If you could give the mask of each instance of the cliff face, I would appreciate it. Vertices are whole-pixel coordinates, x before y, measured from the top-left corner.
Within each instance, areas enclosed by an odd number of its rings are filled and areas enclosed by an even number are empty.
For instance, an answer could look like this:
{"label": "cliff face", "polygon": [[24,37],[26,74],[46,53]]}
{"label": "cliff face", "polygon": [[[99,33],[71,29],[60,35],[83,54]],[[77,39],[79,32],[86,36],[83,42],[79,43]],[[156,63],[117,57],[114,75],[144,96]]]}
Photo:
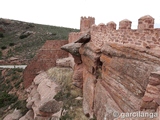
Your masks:
{"label": "cliff face", "polygon": [[[156,111],[159,104],[159,95],[156,93],[160,90],[154,86],[159,85],[159,77],[155,79],[150,75],[155,73],[155,76],[159,76],[160,66],[160,57],[159,50],[152,50],[135,46],[117,44],[113,43],[108,43],[104,44],[100,51],[96,50],[94,45],[90,42],[81,46],[80,51],[82,61],[83,65],[83,104],[84,113],[91,117],[95,114],[98,120],[104,119],[105,116],[109,120],[113,120],[113,112],[117,112],[121,113],[135,111],[145,110],[147,109]],[[148,86],[149,82],[156,82],[152,88]],[[154,101],[154,98],[157,98],[157,101]],[[149,95],[145,92],[148,91]],[[145,94],[148,96],[144,97],[144,95]],[[152,91],[157,90],[154,92]]]}
{"label": "cliff face", "polygon": [[[82,43],[82,44],[77,51],[81,54],[76,57],[75,51],[67,50],[72,54],[75,61],[75,65],[74,72],[78,71],[77,66],[80,66],[82,72],[78,72],[83,77],[78,80],[77,84],[81,83],[79,87],[83,86],[83,108],[85,115],[92,118],[96,115],[97,120],[112,120],[116,118],[113,113],[117,112],[122,113],[141,111],[158,112],[158,108],[160,104],[160,98],[159,94],[160,90],[159,84],[160,80],[160,57],[159,38],[160,34],[159,29],[153,30],[153,19],[149,16],[145,16],[140,19],[139,26],[138,30],[130,30],[130,21],[126,20],[120,22],[120,26],[119,30],[115,30],[115,24],[112,22],[106,25],[102,24],[97,26],[93,25],[90,29],[90,32],[87,32],[73,43],[69,43],[69,44],[62,47],[64,49],[74,49],[77,45],[76,44]],[[91,37],[85,39],[86,34]],[[80,62],[76,63],[78,56]],[[71,48],[70,45],[73,45]]]}
{"label": "cliff face", "polygon": [[[112,113],[115,111],[120,112],[118,113],[133,111],[137,111],[141,109],[152,109],[157,110],[158,103],[153,104],[156,105],[142,106],[143,101],[142,99],[144,95],[146,90],[146,86],[148,85],[150,74],[159,70],[160,68],[160,59],[159,61],[160,53],[158,56],[158,51],[154,51],[135,46],[108,43],[104,44],[100,51],[96,50],[94,45],[90,42],[80,47],[80,51],[84,69],[83,70],[83,95],[84,99],[83,104],[85,114],[93,115],[93,113],[96,114],[98,120],[102,119],[105,115],[109,119],[113,119]],[[153,97],[152,95],[149,97]]]}
{"label": "cliff face", "polygon": [[[149,53],[149,51],[140,49],[135,46],[128,46],[113,44],[107,44],[103,46],[102,51],[100,58],[100,60],[102,63],[102,71],[100,72],[101,76],[101,77],[97,79],[97,83],[95,84],[94,85],[94,100],[93,98],[94,111],[97,116],[98,120],[104,117],[105,116],[109,119],[113,119],[112,116],[112,112],[116,111],[120,113],[132,111],[137,111],[145,109],[153,109],[156,111],[158,105],[156,102],[152,105],[148,103],[147,104],[143,106],[143,99],[142,99],[146,90],[146,87],[148,83],[150,75],[153,72],[158,71],[160,64],[158,57],[154,54]],[[153,97],[154,95],[153,94],[148,97]],[[153,52],[158,53],[158,50]],[[90,85],[86,85],[84,86],[88,86]],[[86,92],[87,90],[83,91]]]}

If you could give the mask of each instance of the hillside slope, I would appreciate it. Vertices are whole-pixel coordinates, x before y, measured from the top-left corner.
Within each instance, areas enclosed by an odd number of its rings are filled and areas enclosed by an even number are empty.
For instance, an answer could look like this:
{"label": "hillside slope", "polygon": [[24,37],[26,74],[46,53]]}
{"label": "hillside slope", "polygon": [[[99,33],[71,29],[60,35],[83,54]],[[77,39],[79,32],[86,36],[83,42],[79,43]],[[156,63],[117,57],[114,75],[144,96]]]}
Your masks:
{"label": "hillside slope", "polygon": [[24,22],[20,21],[11,20],[7,19],[2,19],[1,17],[0,22],[0,60],[9,60],[9,58],[14,57],[18,58],[21,64],[27,64],[28,60],[29,60],[34,57],[35,54],[38,49],[44,44],[46,40],[57,40],[61,39],[66,40],[68,39],[68,34],[71,32],[80,30],[74,29],[61,27],[44,25],[37,24]]}

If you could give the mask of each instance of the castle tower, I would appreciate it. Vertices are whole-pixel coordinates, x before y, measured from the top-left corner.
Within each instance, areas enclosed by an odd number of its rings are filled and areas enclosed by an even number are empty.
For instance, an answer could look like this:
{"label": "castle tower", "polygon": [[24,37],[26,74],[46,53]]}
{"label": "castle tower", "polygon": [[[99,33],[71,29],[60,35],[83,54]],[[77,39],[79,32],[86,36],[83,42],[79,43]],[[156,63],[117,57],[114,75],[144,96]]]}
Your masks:
{"label": "castle tower", "polygon": [[87,17],[81,17],[80,25],[80,29],[81,33],[83,31],[89,30],[87,29],[91,28],[92,25],[95,24],[95,18],[94,17],[90,17],[86,18]]}

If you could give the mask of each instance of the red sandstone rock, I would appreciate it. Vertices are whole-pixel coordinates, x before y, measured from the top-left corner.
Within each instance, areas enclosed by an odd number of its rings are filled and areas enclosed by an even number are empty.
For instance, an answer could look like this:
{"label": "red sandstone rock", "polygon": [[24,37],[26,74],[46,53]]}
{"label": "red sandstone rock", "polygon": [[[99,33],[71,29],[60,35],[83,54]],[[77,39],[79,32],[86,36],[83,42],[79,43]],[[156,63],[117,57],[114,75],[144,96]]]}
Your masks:
{"label": "red sandstone rock", "polygon": [[22,117],[18,120],[33,120],[34,119],[34,115],[33,110],[29,110],[25,115],[25,116]]}
{"label": "red sandstone rock", "polygon": [[97,120],[112,120],[116,117],[113,116],[113,112],[122,112],[122,111],[119,106],[118,106],[116,102],[113,98],[112,94],[109,93],[111,92],[106,89],[108,88],[103,85],[105,84],[101,82],[104,80],[99,80],[101,79],[97,80],[97,82],[95,86],[94,97],[94,113],[97,118]]}
{"label": "red sandstone rock", "polygon": [[80,56],[79,51],[79,49],[82,44],[80,43],[68,43],[70,44],[63,45],[61,48],[61,49],[66,51],[72,54],[72,55],[79,56]]}
{"label": "red sandstone rock", "polygon": [[51,115],[60,111],[62,107],[63,103],[62,105],[62,102],[58,102],[55,100],[49,100],[51,101],[46,101],[48,102],[44,103],[39,107],[40,115],[46,117],[51,117]]}
{"label": "red sandstone rock", "polygon": [[94,106],[93,107],[94,103],[93,105],[94,99],[94,92],[96,77],[90,73],[85,69],[85,68],[84,66],[83,73],[83,110],[85,115],[91,118],[93,117],[93,108]]}
{"label": "red sandstone rock", "polygon": [[[54,113],[59,111],[58,106],[55,110],[52,103],[53,103],[53,100],[54,102],[53,98],[57,93],[56,89],[58,86],[55,82],[50,79],[49,78],[45,72],[40,73],[38,76],[37,76],[35,78],[32,85],[27,89],[28,93],[27,106],[28,108],[33,110],[34,115],[34,119],[35,119],[39,116],[43,117],[52,117],[50,116],[54,114]],[[48,105],[51,107],[52,105],[52,108],[49,108]],[[47,119],[49,118],[45,118]]]}
{"label": "red sandstone rock", "polygon": [[74,59],[74,63],[77,64],[81,64],[82,62],[81,57],[79,56],[72,55],[72,56]]}
{"label": "red sandstone rock", "polygon": [[69,57],[67,58],[57,59],[56,62],[56,66],[67,67],[75,68],[74,67],[74,63],[75,65],[73,57]]}
{"label": "red sandstone rock", "polygon": [[20,119],[22,115],[20,110],[16,110],[16,108],[13,112],[13,113],[7,115],[3,120],[16,120]]}
{"label": "red sandstone rock", "polygon": [[83,48],[88,49],[96,53],[100,53],[101,51],[101,49],[95,46],[93,42],[89,42],[87,43],[83,46],[81,47],[85,47]]}
{"label": "red sandstone rock", "polygon": [[73,85],[78,86],[76,87],[82,88],[83,84],[83,64],[78,64],[80,65],[76,64],[75,64],[74,68],[74,72],[72,77]]}
{"label": "red sandstone rock", "polygon": [[19,59],[20,58],[12,57],[8,59],[10,60],[8,61],[14,61]]}
{"label": "red sandstone rock", "polygon": [[[149,78],[149,82],[146,89],[144,96],[142,99],[143,100],[142,104],[142,108],[145,109],[151,108],[155,110],[155,112],[158,106],[159,104],[160,106],[160,94],[159,96],[160,90],[160,73],[158,70],[157,72],[153,72],[151,73]],[[147,103],[150,102],[150,104]]]}

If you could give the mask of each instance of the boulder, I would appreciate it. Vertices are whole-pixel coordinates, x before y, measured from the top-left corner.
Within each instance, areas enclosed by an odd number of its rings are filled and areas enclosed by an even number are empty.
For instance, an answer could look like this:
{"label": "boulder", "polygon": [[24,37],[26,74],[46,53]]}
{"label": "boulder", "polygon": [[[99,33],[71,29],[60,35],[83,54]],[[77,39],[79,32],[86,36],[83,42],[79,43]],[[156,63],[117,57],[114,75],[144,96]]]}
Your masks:
{"label": "boulder", "polygon": [[142,99],[143,101],[141,107],[142,111],[144,108],[145,110],[148,109],[153,109],[155,112],[157,109],[159,105],[160,107],[160,94],[159,96],[160,90],[160,85],[159,87],[160,83],[160,71],[155,71],[157,72],[153,72],[150,74],[149,81],[148,85],[147,85],[145,93]]}
{"label": "boulder", "polygon": [[83,64],[78,64],[80,65],[76,64],[75,64],[74,68],[74,72],[72,77],[73,85],[75,85],[77,87],[82,88],[83,86]]}
{"label": "boulder", "polygon": [[61,103],[63,102],[57,102],[57,101],[53,99],[53,100],[48,101],[42,104],[39,108],[40,113],[43,114],[47,114],[47,113],[52,115],[52,114],[56,113],[61,110],[63,104]]}
{"label": "boulder", "polygon": [[67,58],[57,59],[56,62],[56,66],[66,67],[70,67],[73,68],[75,63],[74,64],[74,60],[73,57],[69,57]]}
{"label": "boulder", "polygon": [[95,87],[96,77],[90,73],[85,69],[85,68],[84,66],[83,73],[83,111],[86,116],[90,118],[94,118],[93,117],[94,112],[93,114],[94,97]]}
{"label": "boulder", "polygon": [[33,120],[34,119],[34,115],[33,110],[29,110],[24,116],[19,119],[20,120]]}
{"label": "boulder", "polygon": [[13,111],[13,113],[7,115],[3,120],[19,120],[22,116],[21,111],[16,109]]}
{"label": "boulder", "polygon": [[61,49],[66,51],[72,54],[72,55],[79,56],[80,56],[79,51],[79,49],[82,44],[83,43],[68,43],[70,44],[63,45],[61,48]]}
{"label": "boulder", "polygon": [[[56,94],[57,93],[56,88],[59,86],[53,81],[50,80],[46,72],[41,72],[40,74],[36,76],[32,85],[27,89],[28,93],[27,106],[27,108],[32,109],[34,114],[34,118],[36,118],[38,114],[39,115],[42,117],[49,117],[54,113],[40,112],[43,110],[47,110],[45,109],[41,109],[46,107],[44,106],[47,105],[53,102],[49,102],[53,100],[53,98]],[[53,109],[48,109],[51,110]]]}

